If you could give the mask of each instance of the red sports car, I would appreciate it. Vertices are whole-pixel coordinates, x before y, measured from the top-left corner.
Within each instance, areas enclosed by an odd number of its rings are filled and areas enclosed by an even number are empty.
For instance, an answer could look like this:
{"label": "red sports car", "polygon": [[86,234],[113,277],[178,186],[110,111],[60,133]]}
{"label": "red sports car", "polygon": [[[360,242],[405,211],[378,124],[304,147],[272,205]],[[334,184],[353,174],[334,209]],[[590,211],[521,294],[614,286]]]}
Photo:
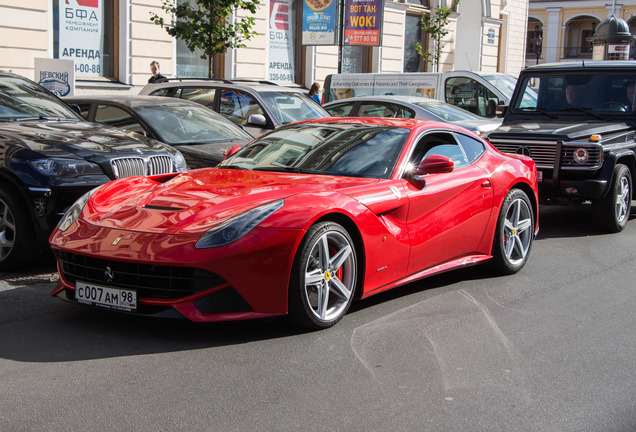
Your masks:
{"label": "red sports car", "polygon": [[500,272],[512,275],[525,265],[538,227],[537,176],[534,162],[525,156],[502,154],[484,140],[459,127],[425,120],[329,118],[292,124],[262,136],[215,167],[176,174],[119,179],[90,192],[72,205],[49,240],[58,260],[60,283],[52,294],[72,302],[142,314],[185,317],[194,321],[216,321],[289,315],[294,323],[315,329],[330,327],[343,317],[354,298],[364,298],[405,283],[459,267],[489,262]]}

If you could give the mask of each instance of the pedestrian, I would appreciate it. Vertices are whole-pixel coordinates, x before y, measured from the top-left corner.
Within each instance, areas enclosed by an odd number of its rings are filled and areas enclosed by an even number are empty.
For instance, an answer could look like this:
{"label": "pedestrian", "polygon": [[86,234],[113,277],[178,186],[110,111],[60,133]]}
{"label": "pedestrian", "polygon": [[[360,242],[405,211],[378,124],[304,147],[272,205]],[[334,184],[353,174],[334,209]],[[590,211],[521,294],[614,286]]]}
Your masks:
{"label": "pedestrian", "polygon": [[160,73],[160,65],[158,61],[152,61],[150,65],[150,69],[153,76],[149,78],[148,83],[162,82],[167,80],[167,78]]}
{"label": "pedestrian", "polygon": [[308,95],[313,99],[319,104],[321,104],[320,90],[320,86],[318,82],[314,82],[311,86]]}

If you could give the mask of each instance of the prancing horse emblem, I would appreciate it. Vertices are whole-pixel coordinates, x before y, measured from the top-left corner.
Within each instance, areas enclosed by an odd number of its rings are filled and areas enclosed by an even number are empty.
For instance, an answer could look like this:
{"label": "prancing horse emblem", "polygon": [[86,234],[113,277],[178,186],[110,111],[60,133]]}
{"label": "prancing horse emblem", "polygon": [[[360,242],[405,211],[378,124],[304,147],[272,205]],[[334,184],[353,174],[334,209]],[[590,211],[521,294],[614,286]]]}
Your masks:
{"label": "prancing horse emblem", "polygon": [[110,267],[108,265],[105,269],[104,274],[108,282],[109,282],[113,281],[114,277],[114,273]]}

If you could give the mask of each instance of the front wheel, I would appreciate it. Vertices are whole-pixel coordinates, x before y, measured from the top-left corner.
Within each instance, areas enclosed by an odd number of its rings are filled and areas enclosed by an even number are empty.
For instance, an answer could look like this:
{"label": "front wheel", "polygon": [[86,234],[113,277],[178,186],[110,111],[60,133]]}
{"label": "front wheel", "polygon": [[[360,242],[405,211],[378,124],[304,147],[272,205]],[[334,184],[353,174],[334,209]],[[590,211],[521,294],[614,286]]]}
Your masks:
{"label": "front wheel", "polygon": [[357,281],[357,256],[355,246],[347,231],[341,225],[331,222],[322,222],[314,225],[309,229],[302,242],[294,262],[290,279],[289,306],[289,315],[294,324],[313,329],[323,329],[334,325],[346,314],[352,301]]}
{"label": "front wheel", "polygon": [[622,164],[617,164],[614,171],[610,188],[605,198],[593,201],[592,206],[593,218],[596,225],[602,230],[614,233],[622,231],[628,222],[631,208],[632,192],[632,178],[631,173],[628,167]]}
{"label": "front wheel", "polygon": [[17,195],[0,188],[0,270],[5,271],[20,267],[27,263],[29,256],[33,256],[29,248],[34,248],[34,237],[32,233],[32,228],[29,224],[30,219],[26,209]]}
{"label": "front wheel", "polygon": [[512,274],[518,272],[525,264],[529,255],[534,237],[534,216],[530,200],[525,192],[519,189],[511,189],[504,200],[499,216],[493,246],[493,264],[496,270],[504,274]]}

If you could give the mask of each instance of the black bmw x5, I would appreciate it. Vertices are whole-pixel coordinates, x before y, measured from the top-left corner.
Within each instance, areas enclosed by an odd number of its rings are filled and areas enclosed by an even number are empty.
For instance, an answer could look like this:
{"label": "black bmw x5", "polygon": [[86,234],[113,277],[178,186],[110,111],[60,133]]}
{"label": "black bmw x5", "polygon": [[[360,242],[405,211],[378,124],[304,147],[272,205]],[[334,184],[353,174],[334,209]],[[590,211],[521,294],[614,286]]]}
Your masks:
{"label": "black bmw x5", "polygon": [[18,75],[0,72],[0,270],[4,271],[27,264],[37,259],[47,244],[48,236],[68,208],[85,193],[111,180],[128,176],[161,174],[182,171],[186,166],[183,156],[176,150],[162,143],[131,132],[87,122],[62,101],[39,85]]}

